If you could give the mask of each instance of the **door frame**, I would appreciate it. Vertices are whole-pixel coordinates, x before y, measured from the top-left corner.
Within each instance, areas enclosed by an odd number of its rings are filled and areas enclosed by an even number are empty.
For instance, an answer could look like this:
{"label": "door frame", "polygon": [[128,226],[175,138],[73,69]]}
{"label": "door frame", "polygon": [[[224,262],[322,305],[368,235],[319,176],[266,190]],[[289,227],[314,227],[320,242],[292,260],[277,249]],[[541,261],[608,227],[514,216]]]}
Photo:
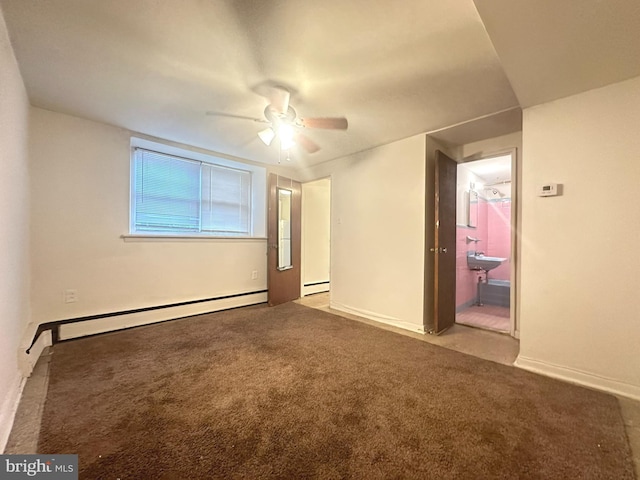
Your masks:
{"label": "door frame", "polygon": [[333,182],[332,175],[328,175],[323,177],[318,178],[305,182],[301,183],[301,267],[301,273],[300,284],[301,298],[316,293],[322,293],[321,291],[305,293],[305,285],[304,281],[306,265],[305,236],[305,224],[306,220],[304,212],[305,195],[304,190],[304,185],[321,180],[329,180],[329,188],[330,192],[329,199],[329,289],[328,291],[331,296],[330,282],[331,284],[331,269],[332,247],[333,230],[332,226],[333,212]]}
{"label": "door frame", "polygon": [[520,295],[519,294],[521,238],[520,234],[521,228],[520,224],[521,200],[521,177],[518,159],[518,147],[514,147],[496,150],[489,153],[483,153],[463,158],[458,164],[463,164],[476,161],[485,160],[497,157],[511,155],[511,184],[512,188],[511,197],[511,251],[510,274],[510,336],[519,339],[520,333],[519,328],[520,324],[519,313],[519,309]]}

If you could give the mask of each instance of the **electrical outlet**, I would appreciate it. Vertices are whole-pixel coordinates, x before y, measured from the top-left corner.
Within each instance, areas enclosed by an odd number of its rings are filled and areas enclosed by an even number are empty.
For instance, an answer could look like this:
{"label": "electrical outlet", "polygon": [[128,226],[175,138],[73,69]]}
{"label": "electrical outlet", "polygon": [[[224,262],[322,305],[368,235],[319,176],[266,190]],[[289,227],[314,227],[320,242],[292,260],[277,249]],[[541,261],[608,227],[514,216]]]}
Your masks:
{"label": "electrical outlet", "polygon": [[64,302],[67,303],[74,303],[78,301],[78,291],[75,289],[68,289],[64,291]]}
{"label": "electrical outlet", "polygon": [[251,279],[254,280],[258,279],[258,271],[254,270],[251,275]]}

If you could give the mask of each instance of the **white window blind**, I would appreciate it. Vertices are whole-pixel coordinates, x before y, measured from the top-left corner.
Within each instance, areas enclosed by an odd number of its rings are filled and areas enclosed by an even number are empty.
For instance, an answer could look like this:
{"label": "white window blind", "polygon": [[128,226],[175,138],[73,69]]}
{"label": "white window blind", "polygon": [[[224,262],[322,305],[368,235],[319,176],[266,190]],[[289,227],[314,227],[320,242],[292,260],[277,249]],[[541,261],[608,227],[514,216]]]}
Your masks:
{"label": "white window blind", "polygon": [[243,236],[251,234],[251,172],[203,162],[137,148],[134,155],[134,205],[132,205],[132,233],[145,233],[143,232],[198,234],[214,236]]}
{"label": "white window blind", "polygon": [[232,169],[224,167],[203,164],[201,169],[202,177],[201,214],[201,231],[216,232],[222,234],[248,235],[250,224],[250,208],[251,176],[250,172]]}

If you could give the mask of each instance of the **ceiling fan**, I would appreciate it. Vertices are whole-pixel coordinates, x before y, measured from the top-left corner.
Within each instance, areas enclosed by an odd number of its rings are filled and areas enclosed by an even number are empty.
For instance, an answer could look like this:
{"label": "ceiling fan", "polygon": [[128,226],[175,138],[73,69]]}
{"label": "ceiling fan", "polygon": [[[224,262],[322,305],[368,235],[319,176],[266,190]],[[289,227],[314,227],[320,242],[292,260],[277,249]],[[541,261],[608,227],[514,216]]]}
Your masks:
{"label": "ceiling fan", "polygon": [[316,128],[323,129],[344,130],[348,129],[348,120],[343,117],[299,118],[295,110],[289,103],[291,94],[287,88],[280,86],[269,86],[264,96],[270,101],[264,110],[264,118],[256,118],[213,111],[207,111],[206,115],[229,117],[249,120],[270,125],[258,133],[258,137],[269,147],[276,138],[280,143],[281,150],[287,150],[297,143],[309,153],[316,153],[321,147],[309,138],[298,131],[303,128]]}

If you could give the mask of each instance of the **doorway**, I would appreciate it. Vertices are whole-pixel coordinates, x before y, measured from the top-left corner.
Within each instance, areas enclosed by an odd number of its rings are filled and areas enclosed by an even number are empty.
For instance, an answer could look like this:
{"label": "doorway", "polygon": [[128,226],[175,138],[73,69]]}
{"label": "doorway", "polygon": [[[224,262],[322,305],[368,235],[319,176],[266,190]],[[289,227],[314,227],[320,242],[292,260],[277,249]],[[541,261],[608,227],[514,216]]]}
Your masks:
{"label": "doorway", "polygon": [[513,233],[515,229],[515,193],[512,182],[514,178],[515,152],[508,152],[461,163],[457,166],[456,255],[456,323],[513,335],[515,331],[515,319],[512,293],[515,268],[512,262],[515,257]]}
{"label": "doorway", "polygon": [[301,290],[302,296],[330,292],[330,247],[331,225],[331,178],[329,177],[302,184],[302,263]]}

